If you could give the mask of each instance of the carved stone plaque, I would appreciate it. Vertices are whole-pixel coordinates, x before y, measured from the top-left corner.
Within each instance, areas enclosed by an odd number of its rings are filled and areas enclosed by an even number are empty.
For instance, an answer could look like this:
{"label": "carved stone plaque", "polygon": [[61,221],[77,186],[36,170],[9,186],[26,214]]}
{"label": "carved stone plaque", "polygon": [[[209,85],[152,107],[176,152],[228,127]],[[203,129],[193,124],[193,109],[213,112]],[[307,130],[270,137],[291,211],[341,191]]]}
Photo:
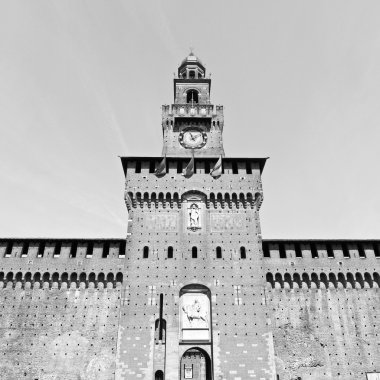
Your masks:
{"label": "carved stone plaque", "polygon": [[210,216],[211,231],[213,232],[236,231],[240,231],[244,228],[246,224],[246,220],[245,216],[240,214],[234,213],[212,213]]}
{"label": "carved stone plaque", "polygon": [[149,231],[166,232],[174,232],[178,231],[178,214],[172,213],[165,214],[153,214],[145,216],[145,226]]}
{"label": "carved stone plaque", "polygon": [[210,333],[210,301],[206,294],[200,293],[187,293],[181,296],[180,311],[180,315],[182,335],[182,340],[197,340],[201,341],[205,340],[209,340]]}

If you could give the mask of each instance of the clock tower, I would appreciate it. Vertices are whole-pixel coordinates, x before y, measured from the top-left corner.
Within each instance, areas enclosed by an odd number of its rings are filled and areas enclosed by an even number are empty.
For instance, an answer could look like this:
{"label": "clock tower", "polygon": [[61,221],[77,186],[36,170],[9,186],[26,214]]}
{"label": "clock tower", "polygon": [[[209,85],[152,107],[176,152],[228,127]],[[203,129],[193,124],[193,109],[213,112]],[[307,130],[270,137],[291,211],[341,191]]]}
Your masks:
{"label": "clock tower", "polygon": [[224,120],[223,115],[223,106],[215,106],[210,102],[211,81],[210,77],[206,77],[206,70],[201,61],[191,52],[182,62],[178,69],[178,74],[174,81],[174,103],[171,105],[162,105],[162,125],[164,141],[163,151],[163,155],[172,156],[191,156],[193,151],[198,156],[207,157],[224,156],[224,152],[222,138]]}
{"label": "clock tower", "polygon": [[117,380],[184,380],[239,380],[253,378],[264,380],[275,380],[272,349],[265,304],[265,283],[259,214],[262,198],[261,176],[266,158],[225,157],[222,140],[223,126],[223,107],[211,104],[210,97],[211,79],[206,77],[206,71],[201,61],[191,52],[182,62],[178,69],[178,76],[174,80],[174,104],[162,106],[163,154],[159,157],[121,157],[126,180],[125,197],[129,217],[125,264],[126,276],[123,303],[120,312],[120,331],[118,342]]}

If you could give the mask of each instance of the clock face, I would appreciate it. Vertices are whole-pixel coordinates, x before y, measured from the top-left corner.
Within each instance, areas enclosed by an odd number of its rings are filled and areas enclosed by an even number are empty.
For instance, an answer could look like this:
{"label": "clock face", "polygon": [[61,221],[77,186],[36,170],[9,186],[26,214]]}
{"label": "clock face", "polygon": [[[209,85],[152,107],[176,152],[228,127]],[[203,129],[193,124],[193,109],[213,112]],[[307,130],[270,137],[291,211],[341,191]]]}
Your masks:
{"label": "clock face", "polygon": [[206,144],[207,138],[207,134],[204,132],[197,130],[193,129],[187,129],[189,130],[182,131],[179,136],[179,140],[182,146],[193,149],[202,147]]}

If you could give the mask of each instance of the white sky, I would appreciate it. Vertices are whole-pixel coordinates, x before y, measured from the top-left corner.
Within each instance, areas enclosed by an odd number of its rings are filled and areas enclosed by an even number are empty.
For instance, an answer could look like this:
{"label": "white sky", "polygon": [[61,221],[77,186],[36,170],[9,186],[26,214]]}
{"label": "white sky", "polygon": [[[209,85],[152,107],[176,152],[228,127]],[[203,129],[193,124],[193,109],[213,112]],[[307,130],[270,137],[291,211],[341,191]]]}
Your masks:
{"label": "white sky", "polygon": [[380,238],[380,55],[380,1],[194,1],[111,1],[101,0],[21,1],[0,1],[0,237],[124,237],[126,232],[127,214],[123,199],[124,178],[118,155],[160,155],[162,146],[161,105],[173,101],[173,73],[192,45],[212,76],[212,102],[225,105],[224,143],[227,156],[270,156],[263,174],[264,200],[261,212],[263,238]]}

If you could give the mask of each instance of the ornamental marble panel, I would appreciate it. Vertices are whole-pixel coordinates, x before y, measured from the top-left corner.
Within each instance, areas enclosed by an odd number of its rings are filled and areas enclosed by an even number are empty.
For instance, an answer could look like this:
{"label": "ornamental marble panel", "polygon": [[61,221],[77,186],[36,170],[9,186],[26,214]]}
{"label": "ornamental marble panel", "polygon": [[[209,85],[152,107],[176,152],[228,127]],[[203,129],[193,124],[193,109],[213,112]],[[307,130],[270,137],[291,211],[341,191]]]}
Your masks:
{"label": "ornamental marble panel", "polygon": [[165,214],[155,214],[145,215],[145,226],[148,231],[163,232],[174,232],[178,231],[179,222],[178,221],[178,213],[167,213]]}
{"label": "ornamental marble panel", "polygon": [[210,213],[210,220],[211,232],[240,231],[247,228],[247,223],[246,216],[240,213],[235,213],[228,212],[224,213]]}

